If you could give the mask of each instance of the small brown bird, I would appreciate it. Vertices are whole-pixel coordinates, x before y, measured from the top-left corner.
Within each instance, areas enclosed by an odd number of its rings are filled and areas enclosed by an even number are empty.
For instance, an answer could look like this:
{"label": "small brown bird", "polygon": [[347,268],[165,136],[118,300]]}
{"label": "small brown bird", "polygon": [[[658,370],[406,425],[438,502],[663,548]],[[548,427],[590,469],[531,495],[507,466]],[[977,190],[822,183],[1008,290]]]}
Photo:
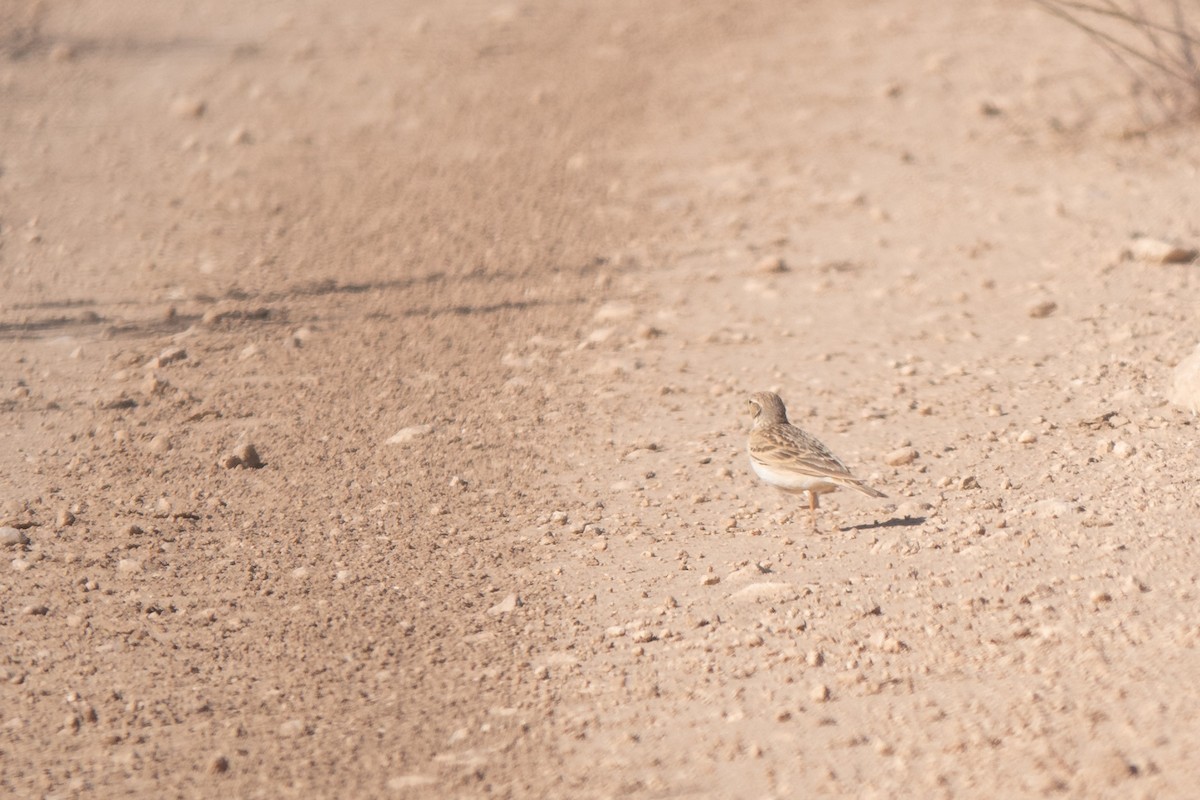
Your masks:
{"label": "small brown bird", "polygon": [[748,403],[754,423],[747,442],[752,469],[762,480],[787,493],[808,492],[812,525],[816,531],[816,511],[819,506],[819,495],[835,491],[842,487],[854,489],[871,497],[887,497],[853,476],[844,464],[819,441],[788,421],[786,409],[779,396],[771,392],[760,392],[750,396]]}

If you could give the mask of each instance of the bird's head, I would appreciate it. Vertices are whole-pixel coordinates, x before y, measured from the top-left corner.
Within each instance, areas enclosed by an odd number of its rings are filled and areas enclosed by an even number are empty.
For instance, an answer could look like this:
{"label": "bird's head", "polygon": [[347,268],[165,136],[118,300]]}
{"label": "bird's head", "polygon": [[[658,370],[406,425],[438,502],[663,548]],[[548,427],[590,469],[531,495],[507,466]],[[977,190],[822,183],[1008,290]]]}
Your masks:
{"label": "bird's head", "polygon": [[786,408],[778,395],[772,392],[759,392],[752,395],[748,400],[748,410],[756,426],[764,424],[777,423],[787,423]]}

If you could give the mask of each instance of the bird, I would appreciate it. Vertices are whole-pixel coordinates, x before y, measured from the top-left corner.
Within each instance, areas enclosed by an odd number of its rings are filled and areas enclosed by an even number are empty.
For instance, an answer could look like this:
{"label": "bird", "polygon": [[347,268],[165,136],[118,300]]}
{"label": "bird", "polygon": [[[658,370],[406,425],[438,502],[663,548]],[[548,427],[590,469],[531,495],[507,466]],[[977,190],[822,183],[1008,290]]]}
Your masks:
{"label": "bird", "polygon": [[788,421],[786,407],[779,396],[772,392],[757,392],[748,399],[748,408],[754,422],[748,440],[748,451],[752,469],[761,480],[787,493],[808,492],[812,529],[817,530],[816,513],[819,506],[819,495],[835,491],[840,488],[850,488],[872,497],[880,498],[887,496],[853,476],[843,462],[818,440]]}

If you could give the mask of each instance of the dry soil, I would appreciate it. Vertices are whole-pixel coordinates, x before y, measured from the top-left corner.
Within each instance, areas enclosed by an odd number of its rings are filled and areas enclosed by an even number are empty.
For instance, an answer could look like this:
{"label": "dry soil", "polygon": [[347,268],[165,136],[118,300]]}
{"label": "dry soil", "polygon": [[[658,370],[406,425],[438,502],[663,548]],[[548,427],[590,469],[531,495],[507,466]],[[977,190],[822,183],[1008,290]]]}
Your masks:
{"label": "dry soil", "polygon": [[[1144,263],[1128,255],[1133,236],[1200,240],[1196,124],[1152,125],[1126,74],[1081,33],[1024,2],[516,2],[9,0],[0,7],[0,527],[0,794],[16,797],[434,797],[1189,797],[1200,782],[1200,572],[1196,421],[1167,401],[1172,369],[1198,341],[1196,265]],[[828,496],[814,533],[804,503],[755,481],[744,456],[747,394],[777,389],[798,422],[890,497]]]}

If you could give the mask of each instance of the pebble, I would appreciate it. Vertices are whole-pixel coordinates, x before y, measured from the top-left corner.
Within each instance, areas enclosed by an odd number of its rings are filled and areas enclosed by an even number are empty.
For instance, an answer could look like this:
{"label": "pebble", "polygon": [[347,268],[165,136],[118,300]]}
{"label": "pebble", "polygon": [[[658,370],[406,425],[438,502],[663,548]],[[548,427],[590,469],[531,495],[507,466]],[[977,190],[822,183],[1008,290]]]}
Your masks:
{"label": "pebble", "polygon": [[806,656],[806,663],[811,667],[820,667],[824,662],[824,656],[819,650],[810,650]]}
{"label": "pebble", "polygon": [[291,719],[281,724],[278,729],[279,736],[286,738],[293,738],[302,735],[305,731],[305,725],[302,719]]}
{"label": "pebble", "polygon": [[135,559],[120,559],[117,565],[118,572],[129,574],[140,572],[143,567],[142,561]]}
{"label": "pebble", "polygon": [[402,791],[413,788],[420,788],[429,786],[438,782],[437,778],[431,775],[417,774],[407,774],[390,778],[387,782],[388,788],[393,791]]}
{"label": "pebble", "polygon": [[488,614],[495,616],[507,614],[512,612],[520,605],[520,601],[518,597],[515,593],[509,593],[505,598],[488,609]]}
{"label": "pebble", "polygon": [[633,316],[635,310],[632,304],[627,302],[616,301],[603,304],[595,313],[593,317],[594,321],[599,322],[604,322],[621,320],[629,318]]}
{"label": "pebble", "polygon": [[823,703],[829,700],[831,695],[829,687],[824,684],[818,684],[813,686],[810,692],[810,697],[813,702]]}
{"label": "pebble", "polygon": [[1127,442],[1122,440],[1113,444],[1112,449],[1112,453],[1120,458],[1128,458],[1135,454],[1136,451],[1134,447]]}
{"label": "pebble", "polygon": [[240,467],[244,468],[255,469],[261,468],[264,464],[253,443],[247,443],[239,447],[236,453],[225,456],[220,463],[223,468],[227,469],[231,469]]}
{"label": "pebble", "polygon": [[762,274],[775,274],[787,272],[789,268],[783,258],[778,256],[768,256],[761,259],[755,266],[755,271]]}
{"label": "pebble", "polygon": [[1057,303],[1049,300],[1038,302],[1029,307],[1028,314],[1031,318],[1045,318],[1051,316],[1058,308]]}
{"label": "pebble", "polygon": [[182,118],[199,118],[205,113],[207,106],[205,101],[200,98],[188,96],[179,96],[174,99],[171,104],[171,112],[176,116]]}
{"label": "pebble", "polygon": [[218,755],[211,760],[208,767],[208,773],[216,775],[227,773],[230,765],[227,758],[223,755]]}
{"label": "pebble", "polygon": [[884,462],[891,466],[898,466],[910,464],[919,457],[918,451],[912,447],[903,447],[887,453],[884,457]]}
{"label": "pebble", "polygon": [[151,374],[145,377],[139,386],[140,391],[145,395],[150,396],[161,394],[169,384],[162,380],[157,375]]}
{"label": "pebble", "polygon": [[156,434],[151,440],[149,444],[149,450],[154,453],[159,454],[164,454],[170,450],[171,446],[169,438],[163,434]]}
{"label": "pebble", "polygon": [[904,518],[911,518],[920,517],[923,513],[932,510],[932,504],[922,501],[905,501],[897,506],[896,511],[896,515]]}
{"label": "pebble", "polygon": [[386,440],[386,444],[392,445],[405,444],[413,441],[432,432],[435,428],[429,424],[405,427]]}
{"label": "pebble", "polygon": [[56,527],[63,528],[72,525],[76,519],[75,515],[68,509],[60,509],[56,516]]}
{"label": "pebble", "polygon": [[799,597],[801,593],[794,584],[779,582],[760,582],[747,585],[733,594],[731,599],[755,602],[785,602]]}
{"label": "pebble", "polygon": [[178,362],[187,359],[188,355],[185,349],[179,346],[171,346],[163,350],[151,363],[155,367],[163,366]]}
{"label": "pebble", "polygon": [[0,528],[0,546],[15,546],[28,544],[29,540],[22,530],[6,526]]}
{"label": "pebble", "polygon": [[1134,238],[1128,250],[1134,259],[1147,263],[1167,264],[1192,262],[1197,258],[1198,251],[1194,248],[1180,246],[1163,240],[1147,237]]}
{"label": "pebble", "polygon": [[245,467],[253,469],[261,468],[264,465],[256,448],[253,443],[246,443],[239,448],[237,455]]}
{"label": "pebble", "polygon": [[1075,511],[1077,507],[1065,501],[1056,499],[1045,499],[1033,503],[1028,506],[1028,512],[1036,516],[1046,518],[1054,518],[1065,517]]}
{"label": "pebble", "polygon": [[1168,398],[1171,403],[1191,411],[1193,415],[1200,414],[1200,344],[1194,351],[1180,362],[1174,369],[1172,375],[1172,385]]}
{"label": "pebble", "polygon": [[249,144],[253,142],[253,137],[248,128],[244,125],[239,125],[231,130],[227,138],[228,144],[232,146]]}
{"label": "pebble", "polygon": [[1018,436],[1017,441],[1021,444],[1031,444],[1037,442],[1038,439],[1036,434],[1029,430],[1025,430]]}

